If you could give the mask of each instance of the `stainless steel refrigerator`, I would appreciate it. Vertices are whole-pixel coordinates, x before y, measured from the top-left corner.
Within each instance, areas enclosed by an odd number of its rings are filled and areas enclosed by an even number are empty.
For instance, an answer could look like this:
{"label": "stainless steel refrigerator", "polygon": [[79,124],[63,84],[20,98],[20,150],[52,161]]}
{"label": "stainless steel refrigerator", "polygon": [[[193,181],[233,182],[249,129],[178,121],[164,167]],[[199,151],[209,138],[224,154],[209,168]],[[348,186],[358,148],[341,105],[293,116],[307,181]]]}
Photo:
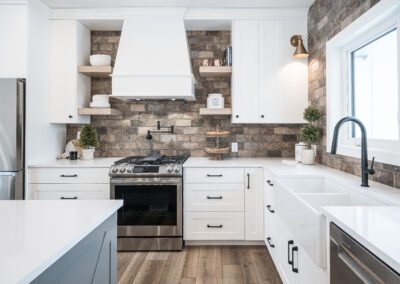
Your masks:
{"label": "stainless steel refrigerator", "polygon": [[24,173],[25,161],[24,157],[25,141],[25,79],[0,79],[0,200],[17,199],[24,199]]}

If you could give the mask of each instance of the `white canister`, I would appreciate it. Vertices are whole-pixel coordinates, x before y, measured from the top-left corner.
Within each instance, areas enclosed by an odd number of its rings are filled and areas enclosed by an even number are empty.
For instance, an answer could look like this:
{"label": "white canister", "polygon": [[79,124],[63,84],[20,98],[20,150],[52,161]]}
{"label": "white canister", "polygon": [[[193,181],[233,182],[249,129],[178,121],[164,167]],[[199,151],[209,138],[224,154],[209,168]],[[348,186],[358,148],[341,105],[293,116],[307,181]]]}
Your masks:
{"label": "white canister", "polygon": [[303,150],[306,149],[307,149],[307,144],[303,142],[298,142],[300,143],[295,144],[295,160],[299,162],[301,161],[301,155]]}
{"label": "white canister", "polygon": [[207,108],[224,108],[224,98],[222,94],[216,93],[212,93],[214,94],[209,94],[207,100]]}
{"label": "white canister", "polygon": [[301,163],[307,165],[313,165],[315,162],[315,153],[313,149],[303,149],[301,156]]}

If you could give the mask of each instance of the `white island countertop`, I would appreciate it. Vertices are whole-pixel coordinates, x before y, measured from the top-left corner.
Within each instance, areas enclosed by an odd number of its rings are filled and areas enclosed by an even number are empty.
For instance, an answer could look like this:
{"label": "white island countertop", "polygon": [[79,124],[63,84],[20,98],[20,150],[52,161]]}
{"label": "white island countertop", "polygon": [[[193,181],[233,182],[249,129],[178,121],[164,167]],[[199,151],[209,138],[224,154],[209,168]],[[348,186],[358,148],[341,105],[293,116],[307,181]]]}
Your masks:
{"label": "white island countertop", "polygon": [[389,266],[400,273],[400,247],[399,243],[400,229],[400,207],[380,206],[367,206],[363,207],[351,206],[333,206],[331,207],[323,207],[322,210],[328,221],[334,223],[367,248]]}
{"label": "white island countertop", "polygon": [[29,283],[37,277],[114,213],[122,206],[122,200],[76,200],[72,201],[62,200],[32,200],[30,201],[0,201],[0,283]]}

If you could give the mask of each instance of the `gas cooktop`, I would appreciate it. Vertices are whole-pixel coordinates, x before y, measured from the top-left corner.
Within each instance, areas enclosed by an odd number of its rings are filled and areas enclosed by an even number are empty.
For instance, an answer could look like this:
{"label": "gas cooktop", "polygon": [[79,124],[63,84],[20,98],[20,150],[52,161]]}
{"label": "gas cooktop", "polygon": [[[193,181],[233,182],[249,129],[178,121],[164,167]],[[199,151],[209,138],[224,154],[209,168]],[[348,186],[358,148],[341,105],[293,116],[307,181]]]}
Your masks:
{"label": "gas cooktop", "polygon": [[168,156],[152,155],[145,157],[137,156],[133,156],[122,159],[115,162],[111,167],[109,174],[112,178],[118,176],[118,177],[142,175],[150,175],[155,176],[159,175],[166,176],[164,175],[171,176],[171,175],[178,176],[182,176],[182,165],[188,157],[186,156]]}

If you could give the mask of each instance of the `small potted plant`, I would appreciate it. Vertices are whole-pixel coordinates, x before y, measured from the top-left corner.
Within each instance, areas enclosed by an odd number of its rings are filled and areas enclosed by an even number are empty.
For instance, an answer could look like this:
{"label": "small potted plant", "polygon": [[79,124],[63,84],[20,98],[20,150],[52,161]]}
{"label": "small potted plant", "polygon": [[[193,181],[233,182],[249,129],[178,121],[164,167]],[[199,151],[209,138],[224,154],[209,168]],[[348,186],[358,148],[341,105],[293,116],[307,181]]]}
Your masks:
{"label": "small potted plant", "polygon": [[99,146],[98,145],[98,140],[96,128],[89,124],[84,126],[83,126],[80,132],[80,145],[82,148],[82,159],[87,160],[92,160],[94,157],[95,147]]}
{"label": "small potted plant", "polygon": [[302,141],[308,143],[308,149],[303,149],[301,156],[301,162],[304,164],[314,164],[315,160],[316,150],[316,145],[321,139],[321,129],[314,124],[320,117],[320,113],[318,109],[314,106],[310,106],[305,109],[303,117],[309,123],[301,129],[300,137]]}

